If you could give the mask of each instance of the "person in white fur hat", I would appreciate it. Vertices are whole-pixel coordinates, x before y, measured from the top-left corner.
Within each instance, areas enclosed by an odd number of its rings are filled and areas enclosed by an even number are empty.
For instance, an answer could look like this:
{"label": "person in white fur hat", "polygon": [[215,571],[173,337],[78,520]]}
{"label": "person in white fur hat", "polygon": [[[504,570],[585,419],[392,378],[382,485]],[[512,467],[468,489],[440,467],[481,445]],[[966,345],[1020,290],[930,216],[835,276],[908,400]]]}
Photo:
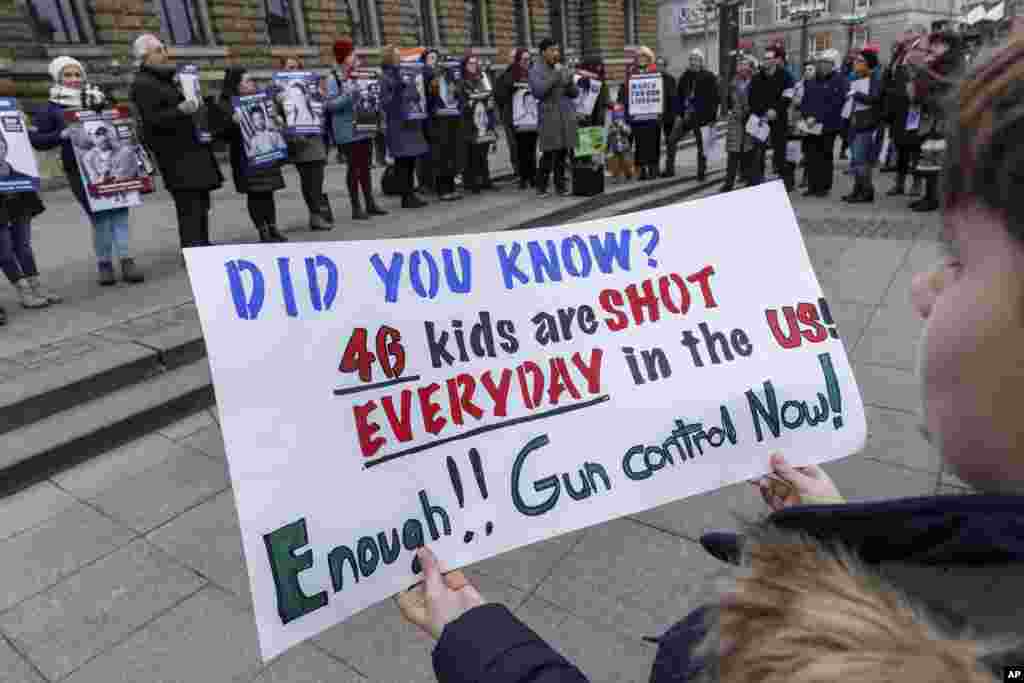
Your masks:
{"label": "person in white fur hat", "polygon": [[73,193],[81,205],[93,228],[94,248],[101,285],[113,285],[116,281],[113,261],[119,256],[122,280],[131,283],[143,282],[144,277],[135,264],[130,247],[130,209],[124,207],[95,212],[90,209],[73,145],[86,146],[91,144],[83,130],[65,127],[65,112],[100,106],[104,100],[104,93],[86,83],[86,73],[82,64],[73,58],[61,55],[50,63],[49,72],[54,82],[47,106],[34,116],[34,130],[30,132],[30,140],[35,148],[45,150],[61,146],[61,157],[65,173]]}

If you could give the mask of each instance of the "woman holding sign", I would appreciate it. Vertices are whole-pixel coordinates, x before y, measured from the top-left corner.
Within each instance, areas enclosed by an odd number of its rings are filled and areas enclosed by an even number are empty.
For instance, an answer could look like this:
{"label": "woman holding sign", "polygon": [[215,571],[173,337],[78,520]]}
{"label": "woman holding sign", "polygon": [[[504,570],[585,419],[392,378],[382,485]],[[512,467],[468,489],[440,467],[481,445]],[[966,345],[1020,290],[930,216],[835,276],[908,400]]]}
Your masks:
{"label": "woman holding sign", "polygon": [[61,146],[61,161],[71,190],[92,225],[94,247],[100,284],[106,286],[115,284],[114,258],[119,255],[122,279],[130,284],[144,281],[144,275],[139,271],[131,254],[130,241],[130,209],[125,207],[96,211],[91,209],[83,184],[82,177],[73,146],[73,138],[79,138],[79,143],[86,142],[86,132],[80,127],[76,129],[66,127],[65,112],[102,106],[105,98],[102,92],[95,87],[87,85],[85,69],[79,61],[67,56],[55,58],[49,65],[49,72],[54,82],[47,105],[34,116],[35,130],[30,130],[29,137],[34,148],[46,150]]}
{"label": "woman holding sign", "polygon": [[520,190],[536,186],[537,161],[536,156],[538,136],[536,126],[525,127],[517,127],[515,117],[516,97],[522,97],[527,87],[532,57],[526,48],[516,48],[513,58],[513,62],[500,76],[495,87],[495,98],[502,108],[502,118],[509,123],[507,129],[511,131],[515,142],[517,170]]}
{"label": "woman holding sign", "polygon": [[[635,142],[635,162],[640,169],[639,180],[656,180],[659,176],[662,126],[661,121],[667,110],[667,95],[662,75],[657,72],[654,52],[643,45],[638,50],[636,64],[623,87],[621,98],[626,107],[626,114],[632,128]],[[640,114],[641,105],[648,109],[650,104],[655,106],[656,111],[650,114]],[[639,90],[633,85],[634,81],[638,84],[642,82],[650,86]],[[652,74],[662,83],[658,84],[654,78],[642,78]]]}
{"label": "woman holding sign", "polygon": [[410,118],[410,113],[417,109],[420,96],[415,86],[403,79],[400,69],[400,54],[397,47],[388,46],[382,49],[383,63],[381,85],[381,104],[386,116],[386,147],[395,160],[401,191],[403,208],[418,209],[428,204],[414,193],[414,175],[416,159],[429,151],[422,130],[422,119]]}
{"label": "woman holding sign", "polygon": [[[211,107],[211,127],[214,135],[228,143],[234,183],[237,192],[246,195],[248,212],[259,235],[260,242],[269,243],[289,241],[278,230],[274,192],[286,187],[279,163],[260,166],[251,164],[245,148],[245,140],[240,126],[241,120],[240,115],[234,111],[233,98],[256,94],[258,90],[255,83],[244,67],[233,66],[226,70],[220,96],[215,106]],[[267,117],[261,106],[251,114],[255,121]],[[279,121],[279,128],[284,123]]]}
{"label": "woman holding sign", "polygon": [[[299,174],[302,194],[310,216],[309,229],[316,231],[332,230],[334,226],[333,216],[328,199],[324,193],[324,179],[327,154],[322,132],[314,135],[292,135],[288,137],[289,159],[295,166]],[[298,56],[289,56],[282,60],[281,65],[284,71],[300,71],[304,67]],[[289,100],[288,93],[280,92],[277,96],[278,105],[283,109]]]}
{"label": "woman holding sign", "polygon": [[464,187],[475,195],[484,190],[495,189],[490,177],[488,154],[495,142],[489,139],[481,141],[489,132],[485,129],[481,129],[476,112],[479,103],[490,97],[491,93],[482,72],[479,58],[473,54],[465,56],[462,63],[463,77],[458,86],[458,95],[462,108],[462,145],[465,157],[464,178]]}
{"label": "woman holding sign", "polygon": [[456,87],[462,76],[462,68],[458,63],[451,61],[429,65],[426,73],[428,98],[428,118],[425,124],[430,151],[428,155],[437,193],[442,201],[453,201],[462,199],[463,195],[456,190],[455,177],[464,165],[462,105],[457,96]]}
{"label": "woman holding sign", "polygon": [[[334,48],[336,59],[342,67],[341,76],[335,71],[328,83],[328,94],[325,108],[330,115],[330,126],[333,131],[334,138],[344,151],[348,163],[346,181],[354,220],[365,220],[372,216],[388,214],[376,205],[373,195],[370,167],[372,132],[357,129],[354,111],[361,97],[355,73],[361,66],[359,57],[355,54],[352,40],[343,39],[336,42]],[[360,188],[365,200],[365,212],[360,204]]]}

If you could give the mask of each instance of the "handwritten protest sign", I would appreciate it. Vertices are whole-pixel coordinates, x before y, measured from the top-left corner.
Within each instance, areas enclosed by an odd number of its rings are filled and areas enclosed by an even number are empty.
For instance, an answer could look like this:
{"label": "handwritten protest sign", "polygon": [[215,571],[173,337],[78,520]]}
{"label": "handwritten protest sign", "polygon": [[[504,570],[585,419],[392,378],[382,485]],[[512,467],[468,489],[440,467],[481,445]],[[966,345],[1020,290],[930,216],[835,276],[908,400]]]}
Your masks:
{"label": "handwritten protest sign", "polygon": [[320,88],[321,75],[317,73],[306,71],[286,71],[273,74],[273,82],[282,96],[282,105],[285,115],[285,124],[288,134],[300,136],[318,136],[323,133],[324,103]]}
{"label": "handwritten protest sign", "polygon": [[0,193],[38,191],[40,184],[40,175],[36,158],[28,138],[27,127],[24,115],[17,107],[17,101],[13,98],[0,98]]}
{"label": "handwritten protest sign", "polygon": [[121,106],[100,112],[85,110],[69,110],[64,112],[65,119],[72,131],[72,145],[91,210],[98,211],[142,204],[140,194],[154,191],[154,181],[145,171],[143,160],[144,153],[136,135],[134,119],[128,107]]}
{"label": "handwritten protest sign", "polygon": [[[781,449],[799,466],[841,458],[862,449],[866,436],[864,408],[835,323],[813,271],[785,190],[777,183],[690,203],[559,227],[522,232],[342,243],[234,244],[184,251],[209,353],[263,657],[268,659],[417,581],[414,549],[428,543],[452,569],[540,540],[767,473],[768,454]],[[770,229],[749,231],[749,215],[758,215]]]}
{"label": "handwritten protest sign", "polygon": [[182,93],[186,99],[195,103],[200,108],[192,115],[197,141],[203,144],[208,144],[213,141],[209,123],[209,112],[203,97],[200,67],[194,64],[185,64],[177,66],[176,73],[176,78]]}
{"label": "handwritten protest sign", "polygon": [[660,73],[640,76],[633,76],[628,80],[629,94],[629,116],[632,121],[648,121],[657,120],[662,115],[664,94],[663,89],[663,79]]}

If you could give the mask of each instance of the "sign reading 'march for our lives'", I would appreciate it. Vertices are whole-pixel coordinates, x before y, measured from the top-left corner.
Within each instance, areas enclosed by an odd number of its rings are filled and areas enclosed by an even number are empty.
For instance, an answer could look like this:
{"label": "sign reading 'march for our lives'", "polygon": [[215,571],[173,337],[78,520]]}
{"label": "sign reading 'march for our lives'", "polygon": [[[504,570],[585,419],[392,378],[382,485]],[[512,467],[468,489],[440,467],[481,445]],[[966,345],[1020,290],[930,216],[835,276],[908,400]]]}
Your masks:
{"label": "sign reading 'march for our lives'", "polygon": [[185,250],[210,358],[263,656],[269,658],[418,581],[414,550],[427,543],[453,569],[527,544],[762,475],[771,452],[781,450],[796,464],[819,463],[853,454],[865,445],[865,412],[839,332],[812,268],[784,188],[777,183],[709,199],[606,219],[530,231],[343,243],[240,244]]}

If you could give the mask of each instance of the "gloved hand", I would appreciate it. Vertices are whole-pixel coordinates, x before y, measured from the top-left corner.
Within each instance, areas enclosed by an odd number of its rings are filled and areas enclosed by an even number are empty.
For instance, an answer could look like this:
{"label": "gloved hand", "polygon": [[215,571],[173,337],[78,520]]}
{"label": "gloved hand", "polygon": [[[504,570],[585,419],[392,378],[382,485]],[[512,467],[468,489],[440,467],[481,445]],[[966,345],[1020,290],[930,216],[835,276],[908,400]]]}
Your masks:
{"label": "gloved hand", "polygon": [[73,132],[71,128],[66,127],[60,132],[59,136],[61,140],[69,140],[72,136]]}
{"label": "gloved hand", "polygon": [[187,99],[177,105],[178,110],[184,114],[189,115],[194,114],[198,109],[198,103],[193,100]]}

